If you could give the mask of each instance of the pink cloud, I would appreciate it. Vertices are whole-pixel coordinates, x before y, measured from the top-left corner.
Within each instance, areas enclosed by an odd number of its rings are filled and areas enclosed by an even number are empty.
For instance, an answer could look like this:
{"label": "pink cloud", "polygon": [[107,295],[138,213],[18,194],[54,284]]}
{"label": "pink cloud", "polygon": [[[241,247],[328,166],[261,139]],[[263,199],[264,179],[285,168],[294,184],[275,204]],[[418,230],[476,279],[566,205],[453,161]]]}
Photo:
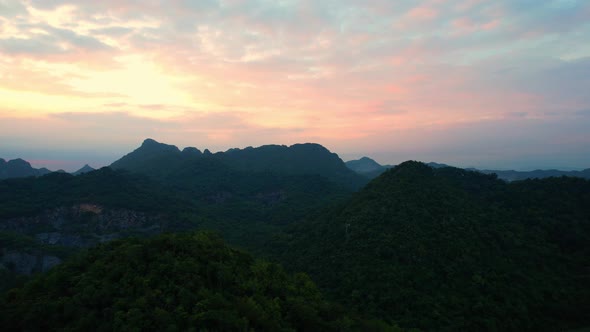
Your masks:
{"label": "pink cloud", "polygon": [[[585,57],[589,54],[582,46],[586,30],[564,18],[549,26],[537,12],[525,12],[513,2],[468,0],[459,2],[425,1],[417,5],[410,1],[379,1],[329,3],[302,1],[292,5],[259,4],[251,1],[237,1],[225,6],[203,2],[169,2],[165,7],[156,2],[85,1],[77,2],[70,18],[50,29],[56,36],[47,45],[68,46],[58,53],[45,44],[16,45],[7,35],[0,39],[13,53],[4,52],[5,63],[0,62],[0,89],[14,91],[34,91],[41,94],[81,97],[92,110],[127,111],[131,116],[111,116],[100,119],[130,124],[136,121],[145,127],[135,128],[132,134],[120,132],[114,142],[118,144],[139,135],[157,133],[170,142],[194,140],[219,145],[280,141],[323,140],[343,149],[355,139],[373,139],[378,143],[392,131],[420,130],[432,126],[451,128],[457,124],[504,118],[506,114],[526,114],[530,119],[543,110],[586,108],[588,101],[579,88],[588,84],[577,76],[559,81],[567,89],[534,87],[541,79],[529,73],[542,73],[553,64],[544,63],[535,67],[528,61],[517,62],[513,59]],[[120,55],[133,55],[153,69],[146,79],[138,79],[135,100],[130,100],[109,90],[116,82],[105,82],[91,91],[106,91],[104,95],[82,92],[71,82],[75,75],[93,77],[117,67],[133,66],[120,59]],[[43,132],[50,135],[73,132],[91,141],[91,117],[86,117],[75,126],[63,119],[54,119],[48,124],[61,130]],[[186,99],[146,100],[160,91],[149,87],[163,81],[169,81],[170,96],[187,95]],[[168,111],[167,121],[138,121],[137,114],[155,118]],[[31,26],[13,21],[21,33],[30,33]],[[575,65],[580,77],[586,77],[583,62]],[[540,5],[537,10],[552,18],[553,12]],[[106,43],[112,46],[100,49],[92,40]],[[37,109],[30,112],[40,118],[46,111]],[[25,124],[19,124],[13,131],[25,131]],[[1,19],[2,27],[8,27],[8,19]],[[74,114],[81,108],[63,110]],[[142,94],[142,83],[150,93]],[[100,97],[100,103],[93,105],[95,97]],[[557,71],[568,73],[568,68]]]}
{"label": "pink cloud", "polygon": [[460,33],[469,33],[479,31],[486,31],[495,29],[499,27],[501,23],[500,19],[495,19],[488,21],[484,23],[479,23],[474,21],[468,17],[462,17],[454,20],[452,22],[453,27]]}
{"label": "pink cloud", "polygon": [[414,8],[407,13],[407,16],[413,19],[424,20],[430,20],[436,18],[438,15],[438,11],[435,9],[431,7],[425,6],[420,6]]}

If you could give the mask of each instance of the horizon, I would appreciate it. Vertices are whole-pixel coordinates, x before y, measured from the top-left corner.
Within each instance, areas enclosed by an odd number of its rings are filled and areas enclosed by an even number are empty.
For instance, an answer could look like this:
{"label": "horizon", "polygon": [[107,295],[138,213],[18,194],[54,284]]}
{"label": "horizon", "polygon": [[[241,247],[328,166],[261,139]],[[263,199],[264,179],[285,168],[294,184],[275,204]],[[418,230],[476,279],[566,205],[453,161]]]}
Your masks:
{"label": "horizon", "polygon": [[406,160],[432,161],[465,168],[530,170],[539,169],[580,170],[590,168],[590,1],[567,0],[533,1],[489,0],[362,1],[316,2],[303,0],[273,1],[78,1],[0,0],[0,159],[26,159],[35,167],[74,171],[86,164],[96,168],[107,165],[135,149],[146,136],[168,144],[218,151],[271,144],[288,145],[304,142],[317,142],[347,161],[367,156],[382,164],[398,164]]}
{"label": "horizon", "polygon": [[[104,167],[108,167],[114,162],[131,152],[140,147],[143,141],[153,138],[146,138],[130,150],[110,159],[94,159],[94,162],[81,160],[62,160],[64,159],[50,160],[28,159],[21,156],[16,156],[6,157],[0,154],[0,159],[7,161],[17,159],[22,159],[30,163],[33,168],[46,168],[52,171],[57,171],[62,170],[71,173],[76,171],[87,165],[96,169]],[[525,171],[544,170],[580,171],[590,168],[590,167],[580,168],[566,167],[522,168],[506,166],[504,167],[493,167],[466,165],[451,164],[443,161],[411,158],[406,159],[402,158],[395,162],[382,162],[377,158],[370,155],[354,155],[344,156],[320,143],[314,142],[300,142],[295,144],[318,144],[324,146],[332,153],[336,153],[343,162],[360,159],[364,157],[370,158],[383,166],[388,165],[396,166],[403,162],[413,160],[428,163],[432,162],[436,163],[445,164],[452,167],[466,168],[475,168],[481,170],[496,170],[500,171],[509,170],[527,172]],[[182,151],[184,148],[195,147],[202,152],[209,148],[190,145],[186,146],[180,146],[167,142],[156,140],[156,142],[169,145],[173,145]],[[221,150],[213,150],[209,149],[211,153],[226,152],[233,148],[244,149],[251,146],[244,146],[242,147],[232,147]],[[259,146],[252,146],[256,148],[267,145],[271,145],[292,146],[294,144],[264,144]]]}

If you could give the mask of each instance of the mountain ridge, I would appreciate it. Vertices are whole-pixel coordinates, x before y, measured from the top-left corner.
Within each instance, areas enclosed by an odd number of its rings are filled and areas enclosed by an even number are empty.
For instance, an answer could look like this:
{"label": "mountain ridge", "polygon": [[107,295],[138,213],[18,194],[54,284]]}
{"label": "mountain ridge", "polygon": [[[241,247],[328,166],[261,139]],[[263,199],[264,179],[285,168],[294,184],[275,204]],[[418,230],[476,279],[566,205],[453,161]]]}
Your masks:
{"label": "mountain ridge", "polygon": [[[514,181],[530,179],[567,176],[572,177],[576,177],[590,179],[590,168],[579,171],[569,171],[553,169],[539,169],[531,171],[501,170],[481,169],[470,167],[463,169],[479,172],[485,174],[496,174],[501,179],[507,181]],[[345,163],[348,168],[367,178],[372,179],[377,177],[388,169],[396,166],[392,165],[381,165],[369,157],[363,157],[356,160],[350,160]],[[434,162],[428,162],[427,165],[434,168],[454,167],[446,164]]]}
{"label": "mountain ridge", "polygon": [[165,168],[176,168],[197,167],[199,163],[207,162],[217,164],[217,167],[228,167],[234,171],[257,172],[270,172],[288,175],[319,175],[341,184],[355,188],[359,188],[366,183],[365,179],[347,168],[339,156],[317,143],[300,143],[289,146],[283,145],[264,145],[259,147],[235,148],[222,152],[211,153],[207,148],[202,154],[197,148],[191,147],[186,148],[181,151],[178,147],[158,142],[152,139],[146,139],[140,147],[111,164],[113,169],[123,169],[150,174],[159,174],[168,172]]}
{"label": "mountain ridge", "polygon": [[52,172],[46,168],[42,168],[38,169],[32,167],[30,163],[20,158],[9,160],[7,161],[1,158],[0,159],[0,179],[5,179],[22,177],[35,176],[39,176],[46,175]]}

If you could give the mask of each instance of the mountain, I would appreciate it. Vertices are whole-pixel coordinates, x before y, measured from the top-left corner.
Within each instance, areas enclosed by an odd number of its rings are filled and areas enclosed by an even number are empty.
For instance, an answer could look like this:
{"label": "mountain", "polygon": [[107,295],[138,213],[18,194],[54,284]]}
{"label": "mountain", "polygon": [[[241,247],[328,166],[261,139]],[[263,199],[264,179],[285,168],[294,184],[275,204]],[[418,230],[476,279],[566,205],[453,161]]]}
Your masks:
{"label": "mountain", "polygon": [[294,270],[307,272],[331,298],[386,319],[392,319],[402,327],[442,331],[467,331],[492,330],[513,331],[566,330],[590,325],[590,281],[588,277],[590,250],[590,181],[577,178],[555,178],[508,183],[497,179],[495,175],[487,175],[455,168],[433,168],[418,162],[406,162],[385,172],[346,202],[310,216],[270,242],[269,252],[277,253],[275,258]]}
{"label": "mountain", "polygon": [[385,167],[381,165],[372,159],[367,157],[362,157],[361,159],[348,161],[345,163],[348,168],[358,173],[368,173],[376,171],[384,171]]}
{"label": "mountain", "polygon": [[[369,179],[373,179],[377,177],[387,170],[396,166],[394,165],[381,165],[372,159],[367,157],[362,157],[361,159],[348,161],[345,163],[348,168],[361,175]],[[430,162],[425,164],[433,168],[438,168],[449,167],[449,165],[434,162]]]}
{"label": "mountain", "polygon": [[183,235],[165,235],[146,240],[130,239],[111,242],[89,250],[27,283],[23,287],[11,290],[0,303],[0,322],[4,330],[55,330],[100,331],[125,330],[189,331],[196,329],[210,331],[399,331],[394,327],[380,321],[361,319],[349,310],[324,300],[322,295],[312,281],[304,274],[289,275],[278,265],[255,259],[248,254],[225,245],[220,238],[209,233],[198,233]]}
{"label": "mountain", "polygon": [[[109,167],[75,176],[68,174],[54,173],[38,178],[9,179],[0,182],[0,232],[8,232],[7,237],[27,238],[29,245],[22,247],[10,245],[0,247],[9,251],[0,254],[0,260],[4,265],[16,263],[17,271],[33,272],[42,270],[32,257],[53,256],[50,246],[57,245],[75,250],[111,239],[132,235],[145,236],[161,232],[207,229],[219,231],[230,243],[258,252],[263,244],[274,234],[312,211],[347,197],[353,190],[317,174],[297,174],[298,170],[275,172],[264,170],[271,157],[257,149],[247,149],[246,153],[259,153],[255,156],[241,156],[242,151],[212,154],[206,150],[202,153],[195,148],[187,148],[181,151],[175,147],[147,139],[140,147],[113,164],[113,169]],[[319,146],[302,145],[294,147],[294,159],[305,153],[315,160],[327,155],[329,163],[337,164],[339,159]],[[311,172],[329,172],[323,165],[301,165]],[[282,158],[287,158],[284,147],[278,146]],[[261,159],[252,163],[251,158]],[[353,179],[360,178],[353,173]]]}
{"label": "mountain", "polygon": [[96,170],[87,164],[80,169],[72,173],[74,175],[79,175],[90,172],[94,171]]}
{"label": "mountain", "polygon": [[41,176],[47,174],[52,172],[45,168],[37,169],[33,168],[30,163],[22,159],[17,159],[6,161],[0,157],[0,179],[16,178],[21,177],[37,176]]}
{"label": "mountain", "polygon": [[297,144],[288,147],[283,145],[267,145],[256,148],[251,147],[244,149],[232,149],[220,155],[221,159],[227,162],[228,164],[241,170],[259,172],[274,172],[283,174],[296,175],[306,174],[313,175],[319,175],[338,183],[357,188],[365,184],[365,181],[355,173],[349,170],[344,163],[338,156],[319,144],[309,143]]}
{"label": "mountain", "polygon": [[[480,172],[486,174],[497,174],[498,178],[507,181],[515,181],[528,179],[543,178],[567,176],[572,177],[576,177],[590,179],[590,169],[586,169],[581,171],[544,170],[525,171],[503,170],[482,170],[474,168],[466,168],[466,170]],[[360,159],[346,162],[346,166],[357,173],[369,179],[374,179],[387,170],[393,167],[392,165],[380,165],[375,161],[367,157],[363,157]],[[427,163],[427,165],[433,168],[437,168],[452,167],[448,165],[434,162]]]}
{"label": "mountain", "polygon": [[581,171],[566,171],[558,170],[552,169],[554,170],[543,170],[525,171],[503,170],[476,170],[485,174],[491,174],[495,173],[500,178],[507,181],[517,181],[521,180],[539,178],[559,177],[564,176],[585,178],[586,179],[590,179],[590,169],[586,169]]}
{"label": "mountain", "polygon": [[177,147],[164,144],[148,139],[139,148],[112,164],[112,168],[125,170],[146,175],[173,191],[182,193],[193,200],[201,210],[199,216],[189,217],[201,227],[218,230],[231,244],[239,244],[255,251],[274,232],[333,201],[345,198],[365,183],[366,179],[348,169],[340,158],[320,145],[314,144],[297,144],[292,146],[268,145],[257,148],[231,149],[225,152],[210,153],[207,149],[200,153],[194,148],[188,148],[181,152]]}
{"label": "mountain", "polygon": [[362,176],[368,179],[374,179],[388,169],[395,166],[389,165],[381,165],[374,160],[370,158],[366,157],[362,157],[361,159],[348,161],[345,163],[348,168]]}
{"label": "mountain", "polygon": [[140,147],[111,165],[115,169],[124,169],[159,177],[170,175],[173,169],[177,169],[190,167],[195,168],[199,167],[225,169],[229,172],[272,173],[285,176],[294,175],[318,175],[337,183],[352,188],[358,188],[365,184],[366,180],[347,168],[343,161],[335,154],[318,144],[307,143],[289,146],[277,145],[267,145],[256,148],[234,149],[213,154],[206,150],[203,154],[197,148],[186,148],[181,152],[176,146],[159,143],[152,139],[146,139]]}
{"label": "mountain", "polygon": [[181,158],[181,151],[175,146],[160,143],[152,139],[146,139],[139,148],[136,149],[132,152],[124,156],[120,159],[112,163],[110,167],[114,169],[124,169],[139,172],[149,172],[149,164],[160,158],[167,158],[176,160]]}

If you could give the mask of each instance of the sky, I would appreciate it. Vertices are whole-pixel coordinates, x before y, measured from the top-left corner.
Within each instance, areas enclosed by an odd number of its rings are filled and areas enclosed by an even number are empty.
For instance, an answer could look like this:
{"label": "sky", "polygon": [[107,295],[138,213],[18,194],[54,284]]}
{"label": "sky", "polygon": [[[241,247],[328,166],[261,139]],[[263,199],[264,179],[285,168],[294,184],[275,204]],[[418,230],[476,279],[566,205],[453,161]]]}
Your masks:
{"label": "sky", "polygon": [[320,1],[218,0],[127,0],[34,0],[22,1],[0,0],[0,158],[9,159],[20,157],[41,168],[74,170],[89,162],[94,167],[107,165],[140,145],[145,137],[181,147],[189,146],[216,151],[268,144],[320,143],[346,160],[368,155],[383,164],[395,164],[409,159],[442,162],[456,166],[522,170],[538,168],[590,169],[590,0],[426,0],[324,0]]}

